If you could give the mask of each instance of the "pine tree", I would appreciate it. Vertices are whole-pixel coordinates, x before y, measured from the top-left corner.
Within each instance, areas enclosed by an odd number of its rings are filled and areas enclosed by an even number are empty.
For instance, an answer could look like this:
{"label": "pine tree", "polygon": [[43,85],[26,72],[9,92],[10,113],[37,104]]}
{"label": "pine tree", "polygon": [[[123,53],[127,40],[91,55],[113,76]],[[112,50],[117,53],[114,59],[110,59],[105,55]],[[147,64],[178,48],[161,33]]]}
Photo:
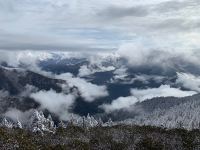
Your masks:
{"label": "pine tree", "polygon": [[2,121],[1,125],[2,127],[11,128],[13,127],[13,125],[10,121],[9,123],[5,117]]}
{"label": "pine tree", "polygon": [[59,124],[58,125],[59,128],[66,128],[66,126],[62,120],[61,120]]}
{"label": "pine tree", "polygon": [[101,118],[98,119],[98,124],[96,124],[100,127],[103,126],[103,122]]}
{"label": "pine tree", "polygon": [[22,129],[23,128],[21,123],[18,119],[17,122],[16,127]]}
{"label": "pine tree", "polygon": [[32,130],[34,132],[38,132],[42,133],[42,131],[47,131],[49,130],[45,127],[45,123],[46,119],[41,111],[40,113],[36,110],[34,110],[33,114],[32,114],[29,126],[30,130]]}
{"label": "pine tree", "polygon": [[42,125],[41,117],[38,111],[36,110],[35,109],[32,115],[30,120],[30,124],[29,127],[32,128],[36,127],[40,128]]}
{"label": "pine tree", "polygon": [[47,121],[48,125],[47,125],[50,130],[53,130],[54,128],[54,122],[50,114],[49,114],[47,118]]}
{"label": "pine tree", "polygon": [[91,117],[91,124],[90,122],[92,128],[93,127],[94,127],[98,125],[98,121],[92,116]]}
{"label": "pine tree", "polygon": [[109,127],[113,126],[113,122],[111,118],[110,117],[107,123],[107,124]]}
{"label": "pine tree", "polygon": [[70,117],[69,121],[70,125],[73,125],[78,124],[78,121],[75,120],[73,114],[71,114]]}

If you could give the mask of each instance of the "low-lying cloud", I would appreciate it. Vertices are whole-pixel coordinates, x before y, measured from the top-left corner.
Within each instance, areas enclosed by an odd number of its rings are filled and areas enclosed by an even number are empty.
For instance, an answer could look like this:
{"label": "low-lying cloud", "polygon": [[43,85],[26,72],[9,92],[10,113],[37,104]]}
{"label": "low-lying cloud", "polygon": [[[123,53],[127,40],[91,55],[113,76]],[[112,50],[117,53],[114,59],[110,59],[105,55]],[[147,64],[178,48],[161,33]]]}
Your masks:
{"label": "low-lying cloud", "polygon": [[196,94],[196,92],[194,91],[183,91],[177,88],[173,88],[168,85],[162,85],[158,88],[138,89],[131,89],[130,94],[131,92],[131,96],[125,97],[120,97],[115,100],[113,100],[111,104],[104,104],[99,107],[103,109],[107,113],[117,110],[123,109],[127,109],[134,105],[137,102],[141,102],[145,100],[151,99],[157,97],[167,97],[171,96],[176,97],[183,97],[190,96]]}
{"label": "low-lying cloud", "polygon": [[65,74],[57,75],[56,78],[64,80],[68,83],[70,87],[74,87],[74,86],[78,88],[78,92],[79,91],[81,96],[83,97],[85,101],[90,102],[92,102],[98,98],[108,96],[108,92],[106,86],[96,85],[86,81],[86,80],[81,78],[75,77],[73,77],[73,75],[69,73],[63,73]]}
{"label": "low-lying cloud", "polygon": [[29,123],[28,120],[29,122],[30,116],[32,113],[33,109],[31,109],[27,111],[24,112],[15,108],[9,108],[8,111],[3,115],[5,116],[13,120],[13,121],[17,121],[19,120],[22,124],[26,124]]}
{"label": "low-lying cloud", "polygon": [[[186,64],[191,64],[195,66],[199,65],[199,52],[195,50],[183,50],[166,49],[162,50],[158,49],[154,49],[151,47],[145,47],[139,44],[125,44],[116,52],[116,56],[124,58],[128,61],[130,66],[142,66],[153,67],[154,65],[163,67],[164,68],[172,67],[176,68],[175,65],[177,61],[183,62],[183,66]],[[162,85],[158,88],[138,89],[131,89],[131,93],[130,96],[124,97],[120,97],[114,100],[113,100],[111,104],[104,104],[100,107],[104,109],[107,113],[108,112],[116,110],[129,108],[132,105],[139,101],[139,102],[156,97],[166,97],[170,96],[179,97],[183,97],[193,95],[200,92],[200,77],[189,73],[177,73],[177,77],[176,83],[182,87],[188,89],[188,91],[184,91],[179,88],[174,88],[167,85]],[[128,71],[128,66],[121,66],[121,69],[114,66],[103,67],[102,62],[105,57],[98,57],[102,59],[97,60],[91,59],[90,65],[84,65],[80,68],[79,73],[79,77],[76,77],[69,73],[55,75],[55,78],[65,80],[70,88],[76,87],[81,96],[87,102],[93,102],[99,98],[108,96],[109,94],[105,85],[97,85],[92,83],[81,77],[90,75],[96,72],[107,71],[113,71],[114,73],[113,79],[118,80],[125,80],[130,75]],[[75,101],[77,95],[75,93],[67,94],[61,93],[57,93],[53,90],[47,91],[41,91],[37,92],[31,86],[27,86],[27,91],[25,91],[20,95],[25,96],[32,95],[30,96],[40,103],[43,109],[47,109],[52,112],[56,114],[65,119],[68,115],[65,116],[65,112],[70,113],[69,111],[73,105]],[[16,52],[3,53],[0,57],[0,60],[8,62],[9,65],[16,66],[20,65],[22,63],[33,66],[37,66],[37,62],[41,60],[45,60],[53,57],[52,56],[51,53],[45,52],[31,52],[28,51],[20,53]],[[138,74],[131,80],[127,80],[134,84],[134,81],[140,81],[144,83],[148,83],[148,80],[152,79],[155,81],[162,81],[167,76],[157,76],[149,74],[148,75],[142,74]],[[0,95],[9,95],[5,92],[1,91]],[[98,69],[92,67],[93,64],[99,67]]]}
{"label": "low-lying cloud", "polygon": [[33,93],[37,92],[38,90],[38,88],[34,86],[27,84],[24,88],[24,89],[20,94],[20,96],[24,97],[28,97]]}
{"label": "low-lying cloud", "polygon": [[171,96],[176,97],[183,97],[190,96],[196,94],[196,92],[194,91],[182,91],[181,89],[177,88],[170,87],[169,85],[162,85],[158,88],[141,89],[131,89],[131,94],[136,97],[139,101],[143,101],[149,99],[151,99],[155,97],[167,97]]}
{"label": "low-lying cloud", "polygon": [[99,107],[103,109],[104,109],[106,113],[108,113],[115,110],[118,110],[127,108],[131,106],[137,102],[138,102],[138,99],[137,98],[133,96],[128,96],[130,97],[120,97],[113,101],[112,102],[111,104],[104,104]]}
{"label": "low-lying cloud", "polygon": [[54,113],[60,117],[60,119],[67,120],[69,116],[69,111],[73,105],[75,101],[75,96],[71,94],[66,95],[62,93],[56,93],[56,91],[52,90],[48,91],[40,91],[36,93],[33,93],[29,96],[32,98],[36,101],[41,104],[41,108],[43,109],[47,109],[51,112]]}
{"label": "low-lying cloud", "polygon": [[189,73],[177,73],[177,77],[178,77],[176,81],[176,83],[181,85],[181,86],[190,90],[194,90],[195,91],[200,92],[200,76],[196,76]]}
{"label": "low-lying cloud", "polygon": [[111,66],[106,67],[101,65],[93,66],[88,66],[84,65],[80,67],[79,72],[79,76],[82,77],[91,75],[97,72],[104,72],[111,71],[115,70],[115,67]]}
{"label": "low-lying cloud", "polygon": [[0,50],[1,55],[0,56],[0,63],[5,62],[10,66],[15,67],[19,67],[20,65],[24,65],[33,67],[37,67],[37,63],[40,61],[52,58],[52,54],[50,52],[40,51],[25,50],[21,51],[20,50],[16,51]]}
{"label": "low-lying cloud", "polygon": [[172,68],[176,66],[176,63],[180,63],[180,62],[184,63],[183,66],[187,64],[192,64],[195,66],[199,65],[199,59],[200,53],[196,50],[179,49],[167,48],[169,47],[164,48],[160,45],[155,42],[145,46],[140,42],[135,42],[137,43],[132,43],[121,45],[121,46],[117,52],[120,56],[128,60],[130,66],[155,66],[159,66],[165,68]]}

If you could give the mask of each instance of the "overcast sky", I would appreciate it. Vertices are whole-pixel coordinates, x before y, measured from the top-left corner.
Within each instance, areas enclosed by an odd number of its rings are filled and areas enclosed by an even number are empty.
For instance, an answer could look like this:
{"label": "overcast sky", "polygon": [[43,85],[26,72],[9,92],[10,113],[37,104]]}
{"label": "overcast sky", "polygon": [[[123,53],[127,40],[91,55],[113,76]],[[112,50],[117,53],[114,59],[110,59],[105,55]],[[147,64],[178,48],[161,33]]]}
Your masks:
{"label": "overcast sky", "polygon": [[153,48],[173,48],[190,50],[191,49],[199,49],[200,44],[200,34],[199,30],[200,24],[200,0],[108,0],[26,0],[0,0],[0,49],[11,50],[53,50],[92,51],[108,51],[117,49],[122,45],[128,43],[138,43],[146,47]]}

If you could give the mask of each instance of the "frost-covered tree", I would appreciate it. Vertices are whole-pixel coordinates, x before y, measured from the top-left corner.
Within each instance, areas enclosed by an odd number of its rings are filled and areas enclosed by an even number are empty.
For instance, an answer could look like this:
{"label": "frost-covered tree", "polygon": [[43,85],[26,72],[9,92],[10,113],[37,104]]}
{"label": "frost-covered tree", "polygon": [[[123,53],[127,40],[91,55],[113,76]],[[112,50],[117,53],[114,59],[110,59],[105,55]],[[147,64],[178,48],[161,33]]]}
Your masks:
{"label": "frost-covered tree", "polygon": [[16,128],[18,128],[22,129],[23,127],[22,128],[22,123],[18,120],[17,119]]}
{"label": "frost-covered tree", "polygon": [[50,130],[53,130],[55,127],[54,122],[50,114],[49,114],[47,118],[47,125]]}
{"label": "frost-covered tree", "polygon": [[37,132],[43,131],[52,132],[54,129],[54,123],[51,117],[50,117],[46,119],[42,111],[39,112],[36,110],[35,109],[30,119],[29,127],[32,131]]}
{"label": "frost-covered tree", "polygon": [[93,127],[94,127],[98,125],[98,121],[92,116],[91,115],[91,119],[90,126]]}
{"label": "frost-covered tree", "polygon": [[109,118],[109,119],[106,123],[105,122],[103,126],[107,126],[110,127],[114,125],[114,124],[111,118]]}
{"label": "frost-covered tree", "polygon": [[98,122],[97,126],[101,126],[99,127],[103,126],[103,122],[101,118],[99,118],[97,122]]}
{"label": "frost-covered tree", "polygon": [[43,124],[42,117],[38,111],[36,110],[35,109],[30,119],[29,126],[31,129],[36,128],[43,128],[44,124],[43,126],[42,122]]}
{"label": "frost-covered tree", "polygon": [[65,123],[61,120],[58,125],[59,128],[66,128],[66,127]]}
{"label": "frost-covered tree", "polygon": [[186,99],[187,100],[177,104],[172,107],[168,108],[167,107],[163,107],[163,109],[158,108],[153,110],[152,112],[147,111],[146,113],[145,111],[138,113],[140,114],[131,119],[123,121],[123,123],[128,124],[147,125],[164,127],[169,128],[178,128],[195,129],[199,129],[200,127],[199,122],[200,124],[200,102],[197,96],[197,99],[190,99],[190,97],[184,99]]}
{"label": "frost-covered tree", "polygon": [[1,123],[1,126],[7,128],[13,128],[13,124],[10,122],[5,118],[4,117]]}

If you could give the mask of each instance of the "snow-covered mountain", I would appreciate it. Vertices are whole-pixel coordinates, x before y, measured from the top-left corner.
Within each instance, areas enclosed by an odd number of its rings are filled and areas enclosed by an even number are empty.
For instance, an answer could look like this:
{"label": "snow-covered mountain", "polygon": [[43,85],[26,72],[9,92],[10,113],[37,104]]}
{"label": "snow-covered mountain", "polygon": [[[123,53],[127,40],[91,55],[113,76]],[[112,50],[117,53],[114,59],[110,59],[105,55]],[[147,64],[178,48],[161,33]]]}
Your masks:
{"label": "snow-covered mountain", "polygon": [[[89,113],[105,121],[111,118],[116,121],[128,119],[139,124],[144,124],[163,125],[163,122],[153,122],[157,119],[150,120],[146,118],[160,118],[155,115],[163,116],[158,120],[165,120],[172,111],[175,116],[182,112],[177,113],[175,110],[182,109],[185,105],[193,107],[195,102],[198,109],[198,99],[194,102],[189,100],[198,97],[200,82],[198,66],[176,60],[176,65],[164,66],[148,64],[138,66],[130,64],[126,59],[115,53],[103,54],[83,55],[68,53],[37,53],[37,55],[27,52],[16,54],[16,62],[3,60],[0,69],[0,88],[1,104],[0,113],[13,118],[13,110],[16,110],[18,115],[22,113],[26,114],[33,109],[38,109],[51,114],[55,120],[67,120],[71,114],[78,116],[85,116]],[[173,126],[166,123],[165,127],[175,126],[178,118],[172,118]],[[22,60],[26,57],[31,60],[31,64]],[[189,114],[193,112],[188,108],[185,108]],[[198,119],[195,117],[195,128],[197,125]],[[186,113],[187,119],[181,118],[184,120],[191,119]],[[184,123],[188,129],[192,126]]]}

